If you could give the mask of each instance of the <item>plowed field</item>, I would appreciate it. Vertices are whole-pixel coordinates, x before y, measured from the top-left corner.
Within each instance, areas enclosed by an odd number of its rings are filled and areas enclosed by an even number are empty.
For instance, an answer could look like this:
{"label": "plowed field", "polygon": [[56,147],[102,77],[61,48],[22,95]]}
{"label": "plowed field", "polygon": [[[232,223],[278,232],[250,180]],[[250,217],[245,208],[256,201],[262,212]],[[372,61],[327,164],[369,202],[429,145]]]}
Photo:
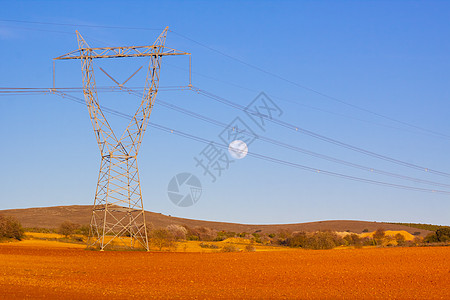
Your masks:
{"label": "plowed field", "polygon": [[241,298],[272,299],[277,298],[328,299],[342,298],[351,299],[430,299],[450,299],[450,247],[369,249],[310,251],[304,250],[280,252],[202,253],[95,252],[72,248],[32,247],[0,245],[0,298],[6,299],[23,298],[47,298],[76,299],[112,298],[123,299],[140,297],[145,298],[219,298],[226,299]]}

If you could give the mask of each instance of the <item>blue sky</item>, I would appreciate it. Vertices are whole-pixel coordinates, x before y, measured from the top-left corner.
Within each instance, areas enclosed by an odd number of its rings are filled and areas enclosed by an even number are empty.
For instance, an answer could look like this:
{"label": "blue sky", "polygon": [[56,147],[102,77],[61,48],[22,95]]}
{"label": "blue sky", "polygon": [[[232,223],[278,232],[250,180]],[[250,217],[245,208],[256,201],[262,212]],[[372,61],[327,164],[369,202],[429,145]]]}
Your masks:
{"label": "blue sky", "polygon": [[[450,123],[448,119],[450,68],[450,3],[442,1],[133,1],[126,4],[121,1],[4,1],[0,13],[0,87],[52,87],[52,59],[78,48],[74,31],[78,29],[91,46],[150,45],[166,25],[170,27],[166,46],[192,53],[193,85],[245,107],[263,91],[282,111],[279,120],[313,132],[381,155],[449,174]],[[247,223],[286,223],[338,219],[414,222],[450,225],[450,194],[421,192],[371,184],[314,173],[248,156],[231,164],[213,183],[193,161],[207,145],[148,127],[138,159],[145,209],[179,217]],[[0,198],[0,209],[93,203],[100,158],[86,107],[50,94],[20,95],[0,96],[0,124],[2,164]],[[157,98],[227,124],[238,118],[259,135],[334,158],[405,176],[449,185],[449,178],[395,164],[328,143],[272,123],[261,129],[245,113],[190,91],[165,91],[161,89]],[[249,147],[249,152],[339,174],[417,188],[450,191],[450,187],[438,187],[359,170],[276,146],[257,139]],[[156,104],[150,121],[218,143],[222,129]],[[168,199],[167,186],[172,177],[183,172],[193,173],[201,181],[203,190],[200,200],[191,207],[178,207]],[[188,59],[184,57],[167,57],[163,59],[160,87],[187,85],[188,81]],[[56,65],[56,87],[82,87],[80,61],[58,61]],[[144,59],[95,61],[121,83],[146,61]],[[132,114],[139,100],[123,93],[100,93],[100,103]],[[98,85],[114,85],[97,67],[95,71]],[[129,82],[130,86],[142,86],[145,74],[141,71]],[[111,121],[117,130],[121,128],[120,120],[111,116]]]}

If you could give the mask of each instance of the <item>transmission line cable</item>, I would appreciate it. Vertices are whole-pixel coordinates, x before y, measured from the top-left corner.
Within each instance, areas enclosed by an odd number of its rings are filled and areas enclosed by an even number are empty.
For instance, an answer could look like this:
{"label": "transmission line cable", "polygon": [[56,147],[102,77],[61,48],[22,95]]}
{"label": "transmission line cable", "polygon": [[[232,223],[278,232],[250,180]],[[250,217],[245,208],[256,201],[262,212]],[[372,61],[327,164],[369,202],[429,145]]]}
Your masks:
{"label": "transmission line cable", "polygon": [[[405,180],[431,185],[445,187],[450,187],[450,185],[446,184],[422,179],[403,175],[370,167],[365,166],[347,161],[308,150],[273,139],[264,136],[253,134],[249,131],[236,129],[236,132],[259,139],[263,141],[283,148],[288,149],[311,156],[358,169]],[[203,121],[225,129],[230,126],[226,124],[217,120],[180,107],[163,100],[158,97],[156,104]],[[140,97],[140,94],[133,88],[123,86],[121,87],[115,87],[104,87],[109,90],[125,91],[133,95]],[[41,92],[49,95],[49,89],[44,89],[40,92],[38,88],[25,88],[21,95],[30,95],[30,93],[37,93]],[[61,92],[68,90],[69,92],[83,88],[60,88],[56,91]],[[26,90],[33,90],[28,94]],[[4,88],[0,88],[0,95],[2,94],[1,90]],[[65,94],[67,98],[70,95]],[[180,87],[184,89],[188,87]]]}
{"label": "transmission line cable", "polygon": [[256,70],[265,74],[286,82],[290,84],[311,92],[331,100],[353,108],[376,116],[381,118],[423,131],[436,135],[443,137],[450,138],[450,136],[442,133],[438,132],[425,128],[406,122],[388,116],[362,107],[348,102],[306,86],[282,76],[272,72],[264,69],[253,64],[248,63],[240,59],[216,49],[209,46],[193,39],[187,36],[172,30],[168,30],[171,32],[181,37],[205,48],[216,53],[226,57],[248,67]]}
{"label": "transmission line cable", "polygon": [[[279,159],[272,157],[259,154],[252,152],[248,152],[248,155],[259,159],[308,171],[327,175],[340,178],[372,184],[407,190],[443,194],[450,195],[450,191],[421,188],[409,186],[374,180],[353,176],[310,167],[284,160]],[[174,134],[193,140],[206,144],[212,144],[223,149],[228,149],[228,146],[218,143],[193,135],[161,125],[150,122],[148,125],[152,127],[168,133]],[[100,106],[104,111],[129,120],[132,120],[132,116],[110,108],[100,105]],[[86,105],[85,101],[80,98],[60,92],[56,92],[55,94],[81,104]]]}
{"label": "transmission line cable", "polygon": [[449,173],[444,172],[421,166],[403,161],[380,154],[339,141],[300,127],[259,113],[255,111],[252,111],[241,105],[196,87],[192,87],[192,91],[216,101],[248,113],[253,115],[258,118],[262,118],[265,120],[294,131],[299,132],[317,139],[330,143],[373,157],[393,163],[418,170],[442,176],[446,177],[450,177]]}

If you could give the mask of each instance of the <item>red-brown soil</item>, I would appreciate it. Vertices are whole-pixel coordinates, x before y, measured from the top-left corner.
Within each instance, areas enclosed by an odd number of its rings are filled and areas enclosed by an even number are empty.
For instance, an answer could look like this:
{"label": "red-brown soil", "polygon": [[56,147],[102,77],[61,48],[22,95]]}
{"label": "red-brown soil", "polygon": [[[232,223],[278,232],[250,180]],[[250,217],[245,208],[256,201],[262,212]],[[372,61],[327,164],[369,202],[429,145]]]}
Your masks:
{"label": "red-brown soil", "polygon": [[340,250],[304,250],[281,252],[207,253],[97,252],[78,249],[41,247],[37,248],[2,244],[0,248],[0,298],[6,299],[23,298],[47,298],[80,299],[108,298],[123,299],[140,297],[146,299],[152,298],[213,299],[217,298],[226,299],[244,298],[265,299],[283,298],[320,299],[431,299],[450,299],[450,247],[408,248],[383,248]]}

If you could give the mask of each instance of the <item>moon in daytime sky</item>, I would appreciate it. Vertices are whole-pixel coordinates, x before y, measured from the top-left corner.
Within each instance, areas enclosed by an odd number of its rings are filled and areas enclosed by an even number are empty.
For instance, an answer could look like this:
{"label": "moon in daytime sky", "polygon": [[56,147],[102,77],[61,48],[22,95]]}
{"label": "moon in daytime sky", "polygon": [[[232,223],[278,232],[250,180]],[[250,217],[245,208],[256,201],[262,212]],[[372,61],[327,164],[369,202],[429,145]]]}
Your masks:
{"label": "moon in daytime sky", "polygon": [[236,159],[240,159],[244,158],[247,154],[248,153],[248,149],[247,145],[244,141],[240,140],[233,140],[229,145],[229,146],[228,150],[231,156]]}

